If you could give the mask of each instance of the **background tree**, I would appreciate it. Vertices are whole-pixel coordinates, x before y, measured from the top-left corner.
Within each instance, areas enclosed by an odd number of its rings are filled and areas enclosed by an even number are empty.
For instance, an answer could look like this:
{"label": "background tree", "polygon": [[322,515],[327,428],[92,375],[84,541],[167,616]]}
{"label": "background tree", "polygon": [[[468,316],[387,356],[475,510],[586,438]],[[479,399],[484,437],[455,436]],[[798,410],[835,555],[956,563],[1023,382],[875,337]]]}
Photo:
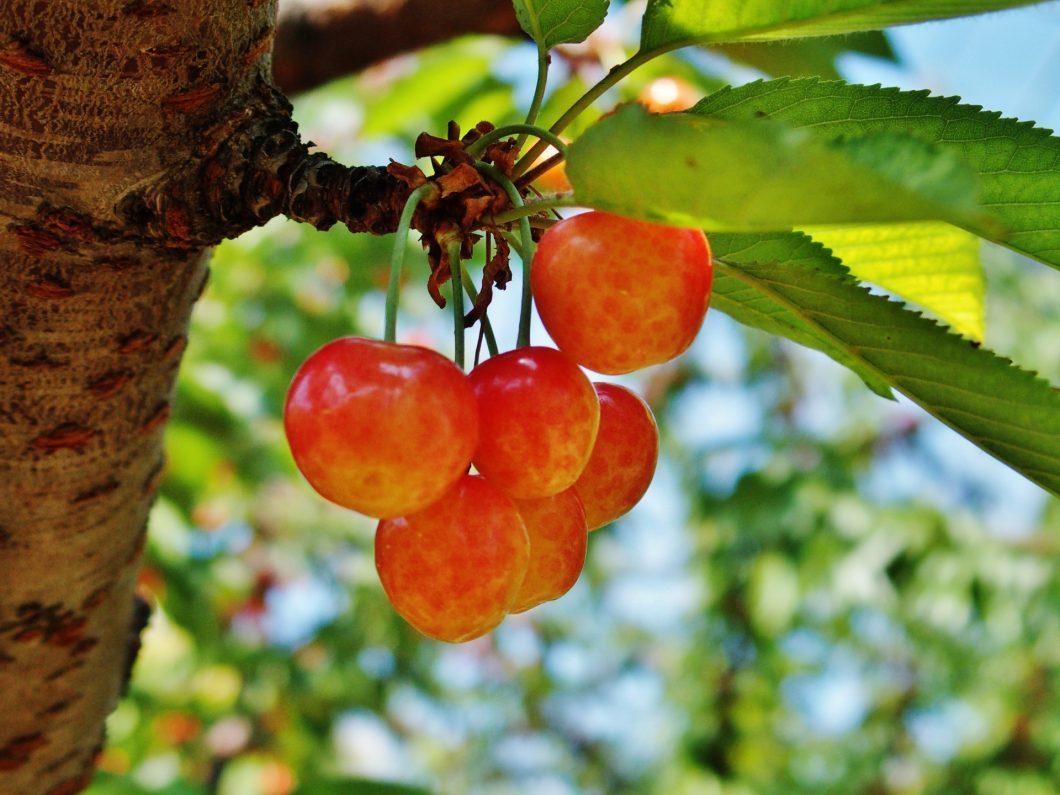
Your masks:
{"label": "background tree", "polygon": [[[173,790],[324,792],[353,785],[341,773],[372,773],[355,751],[436,720],[440,748],[454,718],[464,740],[432,768],[451,792],[563,768],[585,791],[678,786],[910,791],[976,786],[1050,792],[1051,652],[1031,649],[1027,639],[1050,638],[1056,583],[1034,558],[1055,553],[1042,535],[1033,554],[982,537],[979,519],[954,524],[930,506],[866,510],[862,474],[876,466],[874,453],[917,445],[919,424],[883,434],[846,427],[824,442],[807,436],[798,418],[807,387],[797,369],[773,371],[765,340],[752,336],[740,375],[772,396],[781,422],[753,433],[764,457],[727,484],[712,479],[695,441],[672,438],[672,476],[690,487],[693,548],[722,551],[696,560],[695,581],[714,585],[694,598],[695,629],[658,660],[657,635],[632,613],[584,635],[616,589],[602,579],[623,566],[622,535],[598,542],[596,569],[568,607],[514,626],[489,643],[438,654],[392,618],[365,563],[371,527],[321,505],[290,481],[276,420],[287,380],[296,363],[325,339],[380,324],[376,285],[389,243],[340,232],[304,235],[288,229],[222,252],[173,413],[170,462],[142,583],[163,606],[132,697],[114,716],[100,791]],[[303,148],[267,78],[271,4],[116,4],[99,10],[11,8],[3,81],[13,136],[8,154],[2,340],[3,583],[0,612],[4,776],[16,792],[81,789],[128,653],[131,594],[147,510],[158,480],[160,435],[191,304],[205,282],[202,248],[282,213],[324,228],[338,220],[379,233],[393,227],[405,190],[377,169],[342,169]],[[482,40],[459,44],[329,91],[362,97],[371,109],[359,132],[412,136],[448,121],[518,120],[509,84],[486,69],[508,45]],[[801,686],[834,663],[835,649],[882,667],[869,716],[853,736],[777,747]],[[654,775],[652,748],[632,749],[576,717],[610,696],[607,688],[644,690],[671,704],[698,708],[667,780]],[[997,694],[997,680],[1005,685],[997,724],[957,763],[939,764],[915,742],[915,720]],[[659,413],[674,411],[720,366],[709,357],[657,375],[652,383]],[[512,770],[490,722],[474,716],[486,704],[513,710],[509,743],[534,742],[549,763]],[[844,564],[862,581],[885,575],[900,595],[830,592],[823,606],[816,592]],[[562,665],[595,640],[616,648],[603,685]],[[704,91],[719,79],[675,57],[647,68],[623,95],[633,98],[657,74],[683,73]],[[354,163],[382,160],[341,140],[314,139]],[[807,49],[818,72],[829,46],[884,50],[875,37]],[[600,52],[591,48],[571,57],[574,92]],[[761,65],[796,53],[766,49],[732,54]],[[995,681],[980,673],[976,660],[1006,660]],[[406,296],[406,313],[425,317],[426,306]],[[1018,633],[1003,626],[1014,612],[1027,617]],[[60,113],[70,95],[89,114]],[[284,616],[296,607],[317,614],[308,621]]]}

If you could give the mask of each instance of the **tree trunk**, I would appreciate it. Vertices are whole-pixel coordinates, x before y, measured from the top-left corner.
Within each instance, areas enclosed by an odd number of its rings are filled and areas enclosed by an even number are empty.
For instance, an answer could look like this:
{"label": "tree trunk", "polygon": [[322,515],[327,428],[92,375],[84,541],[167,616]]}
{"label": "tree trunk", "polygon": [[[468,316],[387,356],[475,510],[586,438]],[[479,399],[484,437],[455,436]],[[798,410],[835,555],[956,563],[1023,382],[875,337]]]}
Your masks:
{"label": "tree trunk", "polygon": [[163,469],[162,436],[192,306],[206,283],[208,247],[280,214],[324,228],[341,221],[352,231],[392,232],[411,187],[382,168],[342,166],[304,146],[290,117],[290,106],[271,82],[271,49],[276,23],[276,0],[94,0],[90,2],[0,0],[0,778],[0,793],[68,795],[86,787],[103,740],[103,723],[128,678],[148,611],[133,598],[148,512]]}
{"label": "tree trunk", "polygon": [[[222,120],[262,104],[262,85],[267,83],[276,4],[259,0],[95,0],[91,2],[0,1],[0,418],[0,793],[74,793],[86,786],[103,739],[103,720],[113,707],[129,670],[143,616],[134,607],[134,588],[150,501],[163,468],[162,434],[193,303],[207,276],[205,243],[220,237],[217,229],[196,235],[196,207],[176,201],[157,203],[164,214],[153,218],[127,197],[166,191],[176,176],[195,178],[204,154],[204,137]],[[125,211],[131,206],[142,211],[134,220]]]}

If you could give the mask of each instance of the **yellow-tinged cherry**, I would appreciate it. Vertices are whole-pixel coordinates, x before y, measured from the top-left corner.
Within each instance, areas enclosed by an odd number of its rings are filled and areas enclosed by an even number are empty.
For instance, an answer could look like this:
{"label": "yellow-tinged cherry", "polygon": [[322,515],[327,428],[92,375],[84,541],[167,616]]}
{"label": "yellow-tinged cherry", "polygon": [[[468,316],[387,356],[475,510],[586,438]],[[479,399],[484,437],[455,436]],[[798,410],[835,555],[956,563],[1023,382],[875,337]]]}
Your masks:
{"label": "yellow-tinged cherry", "polygon": [[540,317],[558,347],[578,363],[594,371],[610,374],[626,373],[672,359],[688,348],[699,330],[708,307],[713,273],[711,255],[704,232],[638,221],[602,212],[588,212],[559,221],[543,234],[534,256],[531,274],[533,292]]}
{"label": "yellow-tinged cherry", "polygon": [[657,463],[659,447],[658,428],[650,408],[639,396],[624,387],[614,384],[596,382],[594,386],[598,395],[601,409],[599,432],[589,462],[573,488],[583,503],[589,531],[595,530],[627,513],[643,496],[651,483]]}
{"label": "yellow-tinged cherry", "polygon": [[474,466],[494,485],[515,498],[528,499],[551,496],[572,486],[588,462],[596,436],[599,419],[599,403],[591,383],[574,362],[558,350],[541,347],[524,347],[490,358],[472,371],[469,377],[479,408],[480,438],[473,457]]}
{"label": "yellow-tinged cherry", "polygon": [[286,401],[284,420],[286,433],[296,464],[311,485],[324,497],[340,505],[379,519],[414,512],[435,502],[467,471],[478,439],[478,410],[467,376],[449,360],[427,348],[376,341],[358,337],[334,339],[309,357],[294,376]]}
{"label": "yellow-tinged cherry", "polygon": [[654,113],[666,113],[682,111],[691,108],[704,94],[682,78],[668,76],[655,79],[644,88],[638,97],[638,102]]}
{"label": "yellow-tinged cherry", "polygon": [[442,498],[419,512],[380,521],[375,538],[375,563],[384,589],[395,610],[418,631],[434,639],[455,643],[467,641],[489,632],[500,623],[511,608],[527,570],[531,549],[524,523],[514,503],[479,476],[464,475]]}
{"label": "yellow-tinged cherry", "polygon": [[[534,184],[538,189],[547,192],[561,193],[572,190],[571,184],[566,176],[565,161],[560,161],[554,166],[537,177]],[[550,145],[544,151],[540,157],[534,162],[533,167],[536,167],[558,153],[557,149]]]}
{"label": "yellow-tinged cherry", "polygon": [[514,501],[525,523],[530,545],[530,557],[528,569],[510,612],[515,613],[522,612],[544,602],[556,599],[566,593],[576,582],[583,568],[586,555],[588,532],[584,508],[572,488],[550,497]]}

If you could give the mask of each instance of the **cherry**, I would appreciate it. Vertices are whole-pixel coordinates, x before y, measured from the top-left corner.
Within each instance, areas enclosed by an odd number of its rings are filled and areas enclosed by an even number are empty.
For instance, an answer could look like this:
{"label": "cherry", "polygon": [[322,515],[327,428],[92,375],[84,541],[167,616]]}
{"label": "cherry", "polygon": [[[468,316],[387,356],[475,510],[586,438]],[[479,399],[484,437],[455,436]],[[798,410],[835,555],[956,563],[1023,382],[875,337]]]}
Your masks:
{"label": "cherry", "polygon": [[576,582],[583,568],[586,555],[588,534],[585,513],[580,500],[572,488],[552,496],[531,500],[514,500],[526,527],[530,545],[529,567],[510,612],[522,612],[544,602],[556,599],[566,593]]}
{"label": "cherry", "polygon": [[[566,174],[565,161],[560,162],[537,177],[533,183],[541,191],[559,193],[571,191],[572,187]],[[550,145],[544,151],[540,157],[532,165],[536,167],[548,159],[557,154],[556,148]]]}
{"label": "cherry", "polygon": [[551,496],[572,486],[588,461],[596,435],[599,419],[599,403],[591,383],[577,366],[559,350],[526,346],[491,358],[474,369],[469,377],[479,408],[480,438],[472,460],[477,470],[499,488],[514,497],[525,499]]}
{"label": "cherry", "polygon": [[333,340],[310,356],[295,374],[287,398],[284,417],[286,434],[297,465],[310,484],[324,497],[340,505],[380,519],[410,513],[435,502],[467,471],[478,437],[477,406],[467,377],[451,362],[430,349],[350,337]]}
{"label": "cherry", "polygon": [[594,383],[601,409],[599,432],[589,462],[573,488],[583,505],[589,530],[595,530],[625,514],[643,497],[653,477],[657,462],[659,446],[658,429],[650,408],[639,396],[622,386],[606,383]]}
{"label": "cherry", "polygon": [[481,636],[497,626],[509,612],[527,570],[531,550],[524,524],[513,502],[479,476],[464,475],[441,499],[419,512],[380,521],[375,538],[375,563],[384,589],[395,610],[418,631],[434,639],[455,643]]}
{"label": "cherry", "polygon": [[666,113],[682,111],[687,109],[696,104],[704,94],[682,78],[666,76],[657,78],[643,88],[638,97],[638,102],[654,113]]}
{"label": "cherry", "polygon": [[547,229],[538,245],[531,270],[532,288],[541,319],[559,348],[581,365],[600,373],[619,374],[670,360],[688,348],[701,325],[708,306],[713,272],[710,250],[702,231],[668,227],[595,211],[567,218]]}

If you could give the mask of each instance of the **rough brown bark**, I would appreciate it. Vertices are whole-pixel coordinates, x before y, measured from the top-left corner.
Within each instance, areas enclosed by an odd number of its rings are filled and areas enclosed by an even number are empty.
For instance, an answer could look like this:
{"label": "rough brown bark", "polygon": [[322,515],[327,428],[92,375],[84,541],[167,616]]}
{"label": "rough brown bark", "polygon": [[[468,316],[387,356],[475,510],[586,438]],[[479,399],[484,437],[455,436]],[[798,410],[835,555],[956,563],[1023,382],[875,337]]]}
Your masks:
{"label": "rough brown bark", "polygon": [[447,40],[468,33],[482,33],[512,36],[521,34],[510,0],[449,0],[441,4],[436,0],[282,0],[275,42],[274,70],[277,83],[288,94],[307,90],[334,78],[353,73],[394,55]]}
{"label": "rough brown bark", "polygon": [[162,467],[161,437],[191,307],[206,278],[204,248],[164,239],[140,240],[123,232],[123,219],[115,213],[121,197],[193,162],[204,126],[227,109],[239,107],[268,69],[262,38],[272,29],[273,5],[239,0],[116,0],[88,3],[9,1],[0,17],[0,357],[0,792],[70,794],[84,787],[103,738],[103,719],[116,702],[135,637],[133,591],[149,504]]}
{"label": "rough brown bark", "polygon": [[163,467],[161,439],[192,305],[206,282],[207,247],[281,212],[323,227],[342,220],[355,230],[392,230],[407,188],[377,168],[347,169],[305,149],[268,74],[276,0],[95,0],[89,3],[0,0],[0,793],[63,795],[83,789],[103,739],[103,720],[116,703],[144,620],[133,595],[148,510]]}

